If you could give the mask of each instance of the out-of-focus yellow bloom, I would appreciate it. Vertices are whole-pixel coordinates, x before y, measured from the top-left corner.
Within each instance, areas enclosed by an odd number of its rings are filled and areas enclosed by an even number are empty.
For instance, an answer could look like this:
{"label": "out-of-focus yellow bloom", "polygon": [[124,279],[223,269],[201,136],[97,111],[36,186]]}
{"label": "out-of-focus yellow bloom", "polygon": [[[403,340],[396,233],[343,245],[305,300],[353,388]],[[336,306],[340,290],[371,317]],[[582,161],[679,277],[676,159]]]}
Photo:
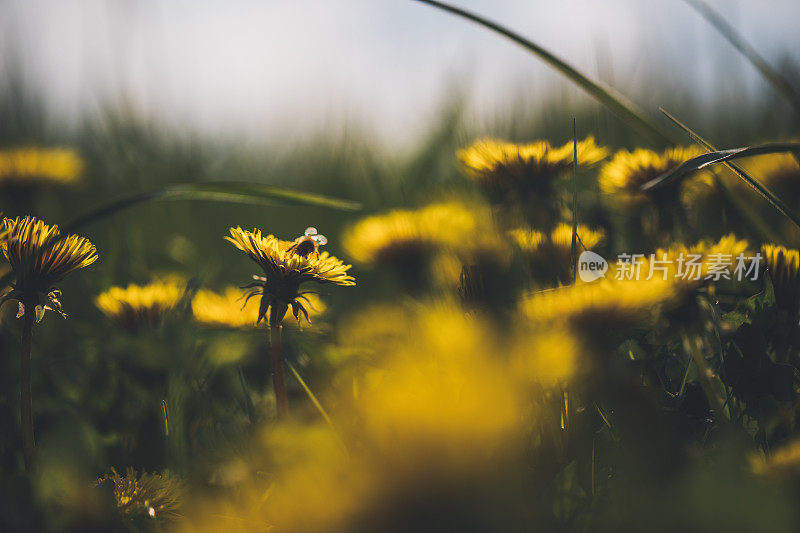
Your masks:
{"label": "out-of-focus yellow bloom", "polygon": [[281,240],[272,235],[262,237],[260,230],[247,231],[237,228],[230,228],[230,236],[224,238],[243,251],[261,267],[265,275],[249,286],[251,290],[247,297],[261,296],[257,317],[258,323],[267,316],[268,311],[272,308],[272,314],[269,318],[271,325],[279,325],[286,313],[287,308],[291,307],[293,315],[298,319],[301,313],[308,318],[308,311],[302,302],[305,293],[299,291],[300,285],[305,282],[351,286],[355,285],[355,279],[347,273],[351,267],[327,252],[301,254],[294,250],[295,242]]}
{"label": "out-of-focus yellow bloom", "polygon": [[167,313],[174,309],[184,293],[184,285],[173,280],[168,281],[158,281],[145,285],[130,284],[126,287],[113,286],[107,291],[97,296],[95,303],[102,313],[119,325],[130,330],[134,330],[142,326],[157,327]]}
{"label": "out-of-focus yellow bloom", "polygon": [[61,236],[57,225],[51,226],[33,217],[11,219],[4,218],[2,224],[4,236],[0,243],[5,257],[12,269],[14,277],[13,290],[3,299],[15,299],[25,305],[30,304],[37,309],[37,318],[41,318],[44,309],[53,309],[62,314],[60,299],[60,291],[53,286],[71,272],[90,265],[98,259],[96,248],[85,238],[75,235]]}
{"label": "out-of-focus yellow bloom", "polygon": [[[705,153],[703,149],[698,146],[670,148],[660,153],[645,149],[637,149],[632,152],[625,150],[618,151],[611,160],[602,167],[599,177],[599,184],[601,191],[614,201],[627,206],[635,206],[647,202],[655,195],[664,194],[659,190],[653,191],[652,195],[648,192],[641,191],[640,187],[649,181],[675,168],[685,161]],[[685,183],[696,182],[691,186],[699,190],[713,185],[713,178],[709,172],[702,172],[682,180],[683,188],[687,189]]]}
{"label": "out-of-focus yellow bloom", "polygon": [[[256,317],[258,316],[258,302],[251,300],[245,303],[241,289],[234,287],[226,287],[222,293],[204,289],[199,290],[193,298],[192,307],[194,317],[201,325],[209,327],[236,328],[253,328],[257,327]],[[324,312],[325,308],[324,304],[316,294],[308,294],[302,297],[307,300],[309,316],[313,317]],[[284,320],[291,318],[291,311],[287,308]],[[292,324],[290,320],[286,323]]]}
{"label": "out-of-focus yellow bloom", "polygon": [[79,180],[83,171],[84,165],[83,161],[76,151],[66,148],[55,148],[51,149],[32,147],[0,150],[0,184],[6,185],[28,185],[48,183],[63,184],[73,184]]}
{"label": "out-of-focus yellow bloom", "polygon": [[766,244],[761,247],[761,252],[764,262],[764,267],[769,273],[773,282],[777,288],[796,291],[800,290],[800,251],[793,249],[788,249],[782,246],[771,244]]}
{"label": "out-of-focus yellow bloom", "polygon": [[750,463],[751,469],[755,474],[760,476],[789,477],[797,479],[800,478],[800,439],[796,439],[782,447],[772,451],[769,457],[765,457],[760,454],[753,454],[750,458]]}
{"label": "out-of-focus yellow bloom", "polygon": [[[543,233],[527,228],[519,228],[509,231],[509,237],[531,263],[536,272],[554,276],[565,281],[570,271],[570,265],[572,258],[572,225],[561,223],[554,228],[548,237]],[[577,230],[579,239],[577,243],[579,254],[583,249],[591,250],[602,244],[606,237],[604,230],[593,230],[584,225],[579,224]]]}
{"label": "out-of-focus yellow bloom", "polygon": [[546,386],[550,386],[569,381],[575,376],[582,365],[580,360],[582,352],[581,343],[577,337],[567,329],[559,326],[553,326],[542,329],[523,328],[514,344],[511,355],[512,368],[516,375],[528,381]]}
{"label": "out-of-focus yellow bloom", "polygon": [[796,206],[800,197],[800,164],[792,154],[771,154],[745,159],[741,166],[753,177],[765,185],[780,198],[791,203]]}
{"label": "out-of-focus yellow bloom", "polygon": [[[734,234],[728,234],[718,241],[704,240],[692,246],[677,244],[668,249],[658,249],[655,254],[656,261],[668,261],[664,266],[667,270],[666,277],[680,282],[685,285],[699,285],[706,281],[705,278],[715,271],[724,271],[727,278],[721,275],[719,279],[732,279],[737,265],[737,258],[742,254],[746,257],[751,257],[749,241],[737,238]],[[698,264],[696,277],[691,271],[694,267],[688,266],[692,262]],[[649,269],[647,262],[642,268],[643,273]],[[654,275],[664,278],[664,274],[660,272]]]}
{"label": "out-of-focus yellow bloom", "polygon": [[[547,141],[542,140],[525,144],[513,143],[491,138],[484,138],[476,141],[470,146],[457,152],[457,156],[466,175],[475,182],[489,191],[502,193],[513,191],[547,190],[552,179],[573,166],[574,156],[574,146],[571,142],[559,147],[554,147]],[[593,137],[589,137],[577,144],[579,168],[593,165],[608,156],[608,149],[596,145]]]}
{"label": "out-of-focus yellow bloom", "polygon": [[469,246],[471,238],[475,236],[479,224],[478,217],[466,206],[457,202],[432,204],[417,210],[397,210],[363,219],[347,231],[343,239],[344,248],[355,261],[366,264],[380,264],[405,263],[409,257],[425,256],[441,249],[453,250],[461,246]]}
{"label": "out-of-focus yellow bloom", "polygon": [[113,492],[118,511],[124,519],[141,523],[149,522],[156,523],[162,523],[171,521],[181,517],[180,513],[183,501],[185,490],[183,482],[175,476],[167,474],[145,473],[140,473],[129,467],[123,476],[112,467],[111,473],[100,478],[96,484],[101,485],[109,483],[113,485]]}
{"label": "out-of-focus yellow bloom", "polygon": [[655,278],[647,281],[643,280],[619,281],[606,279],[586,284],[580,284],[532,293],[524,297],[520,303],[521,314],[536,323],[562,322],[576,327],[576,331],[601,332],[650,322],[655,311],[660,307],[669,307],[678,303],[684,294],[672,280],[665,281]]}

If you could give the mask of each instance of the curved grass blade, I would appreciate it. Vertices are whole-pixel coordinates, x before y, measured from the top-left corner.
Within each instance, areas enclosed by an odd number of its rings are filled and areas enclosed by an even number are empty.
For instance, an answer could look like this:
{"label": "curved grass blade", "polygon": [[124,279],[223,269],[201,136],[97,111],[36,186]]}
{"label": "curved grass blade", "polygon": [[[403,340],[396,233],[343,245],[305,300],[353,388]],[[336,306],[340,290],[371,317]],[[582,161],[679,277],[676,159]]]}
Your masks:
{"label": "curved grass blade", "polygon": [[659,126],[646,117],[642,111],[610,87],[606,87],[584,75],[572,66],[542,47],[514,32],[500,25],[468,11],[436,0],[415,0],[469,20],[504,36],[531,52],[586,91],[592,97],[633,127],[655,140],[673,144],[677,141]]}
{"label": "curved grass blade", "polygon": [[125,209],[153,200],[205,200],[225,202],[278,205],[301,205],[325,207],[342,210],[359,210],[361,205],[355,202],[255,183],[226,182],[206,182],[171,185],[163,188],[130,195],[97,208],[75,219],[64,227],[64,233],[70,233],[81,227],[117,213]]}
{"label": "curved grass blade", "polygon": [[[760,194],[777,210],[800,228],[800,218],[789,207],[762,184],[750,176],[739,167],[729,162],[734,159],[777,153],[791,153],[796,154],[800,149],[800,143],[770,143],[759,146],[713,151],[691,159],[683,163],[675,169],[644,184],[640,189],[644,191],[664,186],[682,177],[691,172],[696,171],[717,163],[723,163],[727,165],[744,181]],[[692,132],[691,137],[708,148],[714,148],[697,135]],[[687,131],[689,129],[665,112],[665,114]]]}
{"label": "curved grass blade", "polygon": [[715,10],[703,0],[683,0],[708,22],[737,50],[754,66],[765,80],[800,114],[800,95],[790,82],[767,62],[732,25],[727,22],[720,13]]}

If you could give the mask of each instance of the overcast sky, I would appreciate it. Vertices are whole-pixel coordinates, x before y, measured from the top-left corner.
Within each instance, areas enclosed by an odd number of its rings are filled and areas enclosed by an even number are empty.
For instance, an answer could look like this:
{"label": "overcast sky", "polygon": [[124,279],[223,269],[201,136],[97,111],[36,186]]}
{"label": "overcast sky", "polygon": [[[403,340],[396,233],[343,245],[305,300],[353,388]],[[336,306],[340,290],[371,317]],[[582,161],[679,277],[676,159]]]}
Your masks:
{"label": "overcast sky", "polygon": [[[466,88],[472,110],[478,114],[500,109],[524,87],[532,100],[549,90],[567,87],[567,82],[525,51],[484,29],[411,0],[281,0],[242,1],[164,0],[107,2],[94,0],[72,1],[0,0],[0,57],[19,59],[29,82],[43,92],[55,113],[74,116],[123,97],[155,120],[216,132],[266,136],[296,133],[347,120],[368,124],[389,140],[422,127],[455,81]],[[631,92],[658,71],[668,82],[689,90],[709,93],[712,75],[722,66],[744,74],[752,91],[761,83],[751,69],[683,0],[452,0],[457,4],[503,23],[563,57],[592,76],[610,76],[615,86]],[[791,53],[800,60],[800,3],[796,0],[710,0],[770,61]]]}

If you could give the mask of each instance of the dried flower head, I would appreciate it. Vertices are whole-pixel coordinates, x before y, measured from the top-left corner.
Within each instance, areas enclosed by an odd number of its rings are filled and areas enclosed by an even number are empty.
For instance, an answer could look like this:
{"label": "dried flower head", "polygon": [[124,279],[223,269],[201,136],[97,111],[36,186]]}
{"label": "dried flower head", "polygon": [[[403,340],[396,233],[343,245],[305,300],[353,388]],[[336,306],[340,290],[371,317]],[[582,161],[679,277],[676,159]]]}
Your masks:
{"label": "dried flower head", "polygon": [[164,316],[175,308],[185,291],[185,285],[175,280],[158,281],[145,285],[130,284],[126,287],[113,286],[107,291],[97,296],[95,303],[102,313],[119,325],[130,330],[135,330],[143,326],[156,327],[160,325]]}
{"label": "dried flower head", "polygon": [[81,176],[84,166],[83,160],[76,151],[66,148],[50,148],[27,147],[15,149],[0,150],[0,184],[7,185],[24,186],[42,183],[72,184],[78,181]]}
{"label": "dried flower head", "polygon": [[181,517],[180,513],[185,492],[185,488],[183,482],[175,476],[167,473],[161,474],[144,472],[140,473],[129,467],[124,474],[120,474],[112,467],[111,473],[99,478],[97,482],[98,487],[108,484],[113,485],[113,494],[119,514],[126,520],[137,522],[154,522],[159,523],[168,522]]}
{"label": "dried flower head", "polygon": [[63,315],[59,299],[61,293],[54,285],[71,272],[90,265],[98,259],[96,248],[85,238],[75,235],[61,236],[57,226],[51,226],[33,217],[14,218],[4,218],[2,224],[5,236],[2,242],[2,250],[11,267],[14,277],[13,290],[3,298],[16,299],[25,305],[29,303],[37,308],[37,318],[41,319],[46,308],[55,310]]}
{"label": "dried flower head", "polygon": [[[489,192],[503,194],[514,192],[549,191],[553,179],[573,166],[574,158],[574,147],[572,141],[560,147],[554,147],[547,141],[542,140],[524,144],[513,143],[491,138],[476,140],[471,146],[459,151],[457,156],[467,177]],[[593,136],[577,143],[578,161],[579,167],[586,167],[597,163],[609,155],[607,149],[596,145]]]}
{"label": "dried flower head", "polygon": [[230,235],[224,238],[243,251],[262,268],[266,277],[253,277],[257,280],[247,287],[252,289],[246,299],[257,296],[261,297],[257,321],[264,319],[271,307],[270,323],[280,324],[289,305],[294,316],[299,319],[301,313],[308,319],[309,314],[302,301],[308,302],[305,296],[308,292],[299,292],[300,285],[305,282],[351,286],[355,285],[355,279],[347,273],[351,267],[327,252],[302,254],[298,253],[294,242],[281,240],[272,235],[262,237],[261,230],[246,231],[238,227],[230,229]]}

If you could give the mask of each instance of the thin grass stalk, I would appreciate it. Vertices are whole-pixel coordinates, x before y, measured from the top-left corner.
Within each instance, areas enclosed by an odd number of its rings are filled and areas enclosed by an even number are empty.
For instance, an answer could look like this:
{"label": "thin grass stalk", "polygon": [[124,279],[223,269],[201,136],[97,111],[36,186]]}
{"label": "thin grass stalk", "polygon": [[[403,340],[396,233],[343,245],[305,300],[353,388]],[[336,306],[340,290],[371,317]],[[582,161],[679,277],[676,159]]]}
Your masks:
{"label": "thin grass stalk", "polygon": [[708,22],[738,51],[754,66],[765,80],[800,114],[800,94],[795,88],[782,74],[772,67],[738,31],[724,19],[722,15],[703,0],[683,0]]}
{"label": "thin grass stalk", "polygon": [[30,473],[33,468],[34,450],[35,446],[32,403],[31,380],[31,358],[32,330],[35,319],[35,306],[29,299],[24,302],[24,319],[22,337],[22,345],[20,369],[20,408],[23,458],[26,472]]}
{"label": "thin grass stalk", "polygon": [[684,349],[690,356],[698,371],[698,375],[701,386],[713,409],[720,416],[726,416],[723,402],[713,384],[710,376],[710,372],[702,353],[698,346],[697,339],[684,330],[682,333],[682,341]]}
{"label": "thin grass stalk", "polygon": [[647,135],[653,140],[670,144],[675,144],[676,140],[670,134],[645,116],[643,112],[610,87],[606,87],[588,77],[566,62],[549,51],[505,27],[473,13],[440,1],[432,0],[415,0],[469,20],[502,35],[531,52],[583,89],[593,98],[634,128]]}
{"label": "thin grass stalk", "polygon": [[272,378],[274,391],[276,402],[277,416],[278,420],[284,420],[288,415],[288,396],[286,387],[285,376],[282,353],[282,326],[281,321],[286,309],[278,310],[275,308],[280,306],[273,305],[270,310],[270,324],[269,335],[271,359]]}
{"label": "thin grass stalk", "polygon": [[[764,197],[768,202],[774,208],[800,228],[800,220],[787,206],[762,184],[749,175],[740,167],[736,164],[729,161],[721,162],[730,170]],[[694,142],[704,147],[710,152],[715,152],[719,150],[678,119],[661,107],[658,109],[670,120],[690,136]],[[737,201],[737,207],[743,208],[749,214],[751,219],[758,217],[745,206],[740,206]],[[763,221],[756,219],[758,224],[764,230],[765,225],[768,229],[768,233],[773,233]]]}
{"label": "thin grass stalk", "polygon": [[573,174],[572,223],[571,261],[571,273],[572,283],[575,284],[577,277],[577,257],[578,237],[577,233],[578,223],[578,187],[577,180],[578,166],[577,143],[576,118],[573,116],[573,151],[574,155]]}

